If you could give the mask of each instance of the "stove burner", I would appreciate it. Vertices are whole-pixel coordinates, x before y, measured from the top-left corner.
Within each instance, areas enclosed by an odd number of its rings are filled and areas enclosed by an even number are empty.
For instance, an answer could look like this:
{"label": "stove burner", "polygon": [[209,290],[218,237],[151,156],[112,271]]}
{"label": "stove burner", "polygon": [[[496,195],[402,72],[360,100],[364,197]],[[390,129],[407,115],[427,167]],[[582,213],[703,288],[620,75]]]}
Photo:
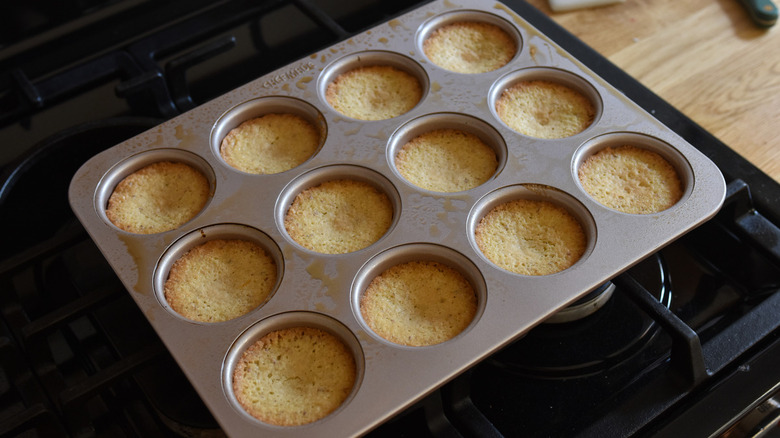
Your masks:
{"label": "stove burner", "polygon": [[118,117],[79,125],[47,138],[37,144],[0,175],[0,205],[5,213],[0,218],[0,228],[7,230],[28,230],[24,232],[7,233],[4,237],[4,244],[0,246],[0,261],[7,256],[28,250],[56,235],[71,219],[75,220],[68,204],[67,190],[73,175],[83,163],[99,152],[160,123],[160,119],[140,117]]}
{"label": "stove burner", "polygon": [[[613,285],[610,281],[563,311],[563,315],[555,317],[553,323],[540,325],[518,341],[493,356],[490,360],[496,366],[509,369],[515,372],[540,378],[567,379],[591,375],[602,372],[630,358],[645,346],[657,335],[659,328],[653,319],[649,317]],[[671,302],[670,282],[662,255],[656,254],[637,265],[631,271],[632,275],[650,291],[658,301],[668,307]]]}
{"label": "stove burner", "polygon": [[[655,369],[665,360],[672,342],[658,323],[637,306],[630,296],[612,282],[608,282],[572,306],[575,314],[580,306],[594,306],[594,299],[601,307],[577,318],[538,326],[517,341],[495,354],[449,384],[442,391],[447,402],[455,407],[451,419],[467,412],[480,412],[476,417],[480,428],[499,431],[503,436],[567,436],[593,419],[579,416],[577,412],[599,412],[614,399],[623,396],[624,389],[649,375],[643,371]],[[662,254],[658,253],[641,262],[626,273],[642,285],[666,309],[671,305],[671,279]],[[509,407],[515,412],[523,412],[523,421],[512,421],[505,411]]]}
{"label": "stove burner", "polygon": [[566,323],[582,319],[592,314],[602,308],[609,300],[615,290],[615,286],[611,282],[607,282],[578,300],[574,303],[559,311],[544,321],[544,323],[551,324]]}

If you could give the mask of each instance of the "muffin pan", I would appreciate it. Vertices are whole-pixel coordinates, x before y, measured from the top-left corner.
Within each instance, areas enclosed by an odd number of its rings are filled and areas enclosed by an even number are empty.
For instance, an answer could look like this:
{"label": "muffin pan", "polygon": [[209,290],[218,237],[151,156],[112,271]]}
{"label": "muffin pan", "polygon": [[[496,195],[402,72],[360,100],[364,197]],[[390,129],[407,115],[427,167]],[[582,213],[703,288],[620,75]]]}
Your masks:
{"label": "muffin pan", "polygon": [[[445,0],[431,3],[271,73],[101,153],[85,163],[72,180],[69,195],[73,210],[227,434],[234,436],[272,434],[280,436],[342,436],[363,434],[649,255],[714,215],[723,203],[726,187],[721,173],[709,159],[589,70],[507,7],[494,1],[462,0],[457,5]],[[291,427],[271,426],[251,417],[236,402],[231,385],[232,371],[242,350],[271,330],[302,325],[325,329],[344,341],[356,359],[357,379],[351,395],[335,412],[311,424]],[[410,347],[393,344],[372,333],[360,316],[359,297],[373,277],[391,265],[413,260],[433,260],[461,271],[477,292],[478,310],[471,324],[455,338],[432,346]],[[268,300],[251,312],[224,322],[199,324],[170,311],[161,289],[171,265],[182,252],[206,240],[228,236],[258,241],[276,260],[279,278]],[[478,250],[473,233],[480,219],[496,204],[519,198],[547,200],[567,209],[581,224],[587,237],[586,252],[572,267],[550,275],[525,277],[496,267]],[[319,254],[294,243],[284,229],[284,214],[297,193],[320,182],[340,178],[367,181],[388,195],[394,208],[393,224],[380,240],[361,250],[339,255]],[[166,160],[186,162],[204,172],[212,186],[212,196],[201,213],[178,229],[151,235],[128,234],[109,223],[104,210],[114,187],[128,173],[147,164]],[[684,186],[682,200],[664,212],[642,215],[625,214],[604,207],[584,192],[577,178],[577,167],[590,155],[605,147],[626,142],[655,151],[672,162]],[[428,192],[407,182],[394,167],[394,153],[413,134],[442,127],[462,129],[476,135],[495,150],[499,166],[492,178],[474,189],[453,193]],[[228,131],[246,119],[267,113],[288,111],[304,117],[320,129],[324,142],[311,158],[291,170],[269,175],[246,174],[227,165],[219,156],[219,142]],[[503,88],[525,77],[559,81],[584,93],[597,109],[592,125],[578,134],[555,140],[534,139],[511,130],[498,118],[493,105]],[[421,81],[423,99],[407,113],[387,120],[363,121],[343,116],[328,105],[324,95],[327,85],[341,72],[358,66],[383,64],[406,70]],[[461,20],[476,20],[498,25],[516,38],[518,52],[508,64],[489,73],[465,74],[450,72],[431,63],[420,50],[425,37],[439,26]]]}

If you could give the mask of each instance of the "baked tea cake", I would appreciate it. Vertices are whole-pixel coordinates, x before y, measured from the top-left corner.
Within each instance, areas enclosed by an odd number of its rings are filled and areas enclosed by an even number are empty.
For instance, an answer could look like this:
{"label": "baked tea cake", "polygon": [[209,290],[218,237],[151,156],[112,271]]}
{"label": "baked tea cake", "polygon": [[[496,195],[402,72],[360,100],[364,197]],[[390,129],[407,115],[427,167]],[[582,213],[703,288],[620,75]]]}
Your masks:
{"label": "baked tea cake", "polygon": [[342,254],[356,251],[366,247],[380,239],[390,227],[393,219],[393,206],[387,195],[369,183],[347,179],[340,179],[325,182],[302,191],[295,198],[285,215],[284,224],[289,236],[302,246],[313,251],[326,254]]}
{"label": "baked tea cake", "polygon": [[335,410],[347,399],[355,383],[357,372],[353,355],[340,339],[324,330],[308,327],[293,327],[270,332],[247,348],[235,365],[232,381],[233,390],[238,402],[249,414],[263,422],[279,426],[295,426],[307,424],[326,417]]}
{"label": "baked tea cake", "polygon": [[496,111],[501,120],[505,122],[510,128],[518,132],[532,137],[544,139],[553,139],[569,137],[586,129],[593,122],[595,115],[595,108],[592,102],[585,96],[576,90],[560,83],[544,80],[529,80],[519,82],[504,90],[496,102]]}
{"label": "baked tea cake", "polygon": [[441,263],[430,261],[413,261],[393,266],[373,279],[360,299],[360,311],[366,323],[375,333],[393,343],[410,346],[425,346],[437,344],[448,340],[458,335],[472,322],[477,310],[477,296],[471,284],[459,271]]}
{"label": "baked tea cake", "polygon": [[668,209],[681,199],[683,192],[683,186],[675,168],[658,153],[631,145],[624,145],[617,147],[607,147],[587,158],[578,169],[578,176],[584,190],[600,203],[612,209],[627,213],[638,214],[647,214],[659,212]]}
{"label": "baked tea cake", "polygon": [[443,68],[454,72],[471,74],[489,72],[504,66],[515,56],[517,49],[516,41],[506,32],[498,26],[484,22],[466,21],[445,25],[432,32],[423,44],[424,53],[433,63]]}
{"label": "baked tea cake", "polygon": [[235,168],[244,172],[256,174],[273,174],[283,172],[299,165],[312,156],[316,151],[321,141],[321,136],[319,130],[305,119],[295,114],[283,113],[271,113],[242,122],[239,126],[231,130],[221,142],[220,153],[226,163]]}
{"label": "baked tea cake", "polygon": [[475,237],[478,247],[487,258],[499,267],[518,274],[535,276],[552,274],[568,268],[578,261],[585,252],[587,242],[585,233],[581,225],[566,209],[551,202],[540,200],[518,199],[497,205],[483,217],[475,229]]}
{"label": "baked tea cake", "polygon": [[252,241],[237,239],[213,239],[191,249],[176,261],[172,266],[164,286],[164,297],[173,310],[184,317],[195,321],[212,323],[230,320],[245,314],[263,304],[274,289],[277,279],[277,266],[273,258],[259,245]]}
{"label": "baked tea cake", "polygon": [[387,65],[377,65],[373,66],[359,67],[341,74],[326,87],[326,100],[334,109],[342,114],[355,119],[371,121],[388,119],[404,114],[416,106],[422,98],[422,86],[416,77],[403,70]]}
{"label": "baked tea cake", "polygon": [[106,215],[111,222],[122,230],[138,234],[154,234],[175,229],[192,219],[203,209],[210,196],[210,184],[206,177],[199,171],[184,163],[163,161],[151,164],[136,171],[127,176],[116,186],[108,200]]}
{"label": "baked tea cake", "polygon": [[475,135],[464,131],[453,129],[440,129],[427,132],[412,139],[400,149],[395,159],[396,168],[403,177],[416,186],[436,192],[455,192],[467,190],[483,184],[496,172],[498,161],[494,150]]}

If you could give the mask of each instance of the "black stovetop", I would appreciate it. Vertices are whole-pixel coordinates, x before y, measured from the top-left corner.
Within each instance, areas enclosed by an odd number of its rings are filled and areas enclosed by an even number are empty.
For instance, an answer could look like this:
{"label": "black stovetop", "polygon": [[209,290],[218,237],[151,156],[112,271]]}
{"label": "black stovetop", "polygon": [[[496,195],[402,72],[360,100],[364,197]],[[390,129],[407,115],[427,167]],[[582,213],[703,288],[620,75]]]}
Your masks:
{"label": "black stovetop", "polygon": [[[19,3],[3,19],[0,47],[0,230],[0,436],[219,436],[218,426],[67,206],[67,189],[71,176],[90,156],[248,81],[402,13],[421,2],[224,0],[220,1],[74,0]],[[621,91],[710,157],[721,168],[729,187],[723,210],[713,219],[613,280],[616,292],[596,313],[574,322],[541,325],[372,432],[372,436],[698,436],[719,431],[746,408],[766,398],[780,380],[780,275],[780,186],[697,125],[522,0],[504,2]]]}

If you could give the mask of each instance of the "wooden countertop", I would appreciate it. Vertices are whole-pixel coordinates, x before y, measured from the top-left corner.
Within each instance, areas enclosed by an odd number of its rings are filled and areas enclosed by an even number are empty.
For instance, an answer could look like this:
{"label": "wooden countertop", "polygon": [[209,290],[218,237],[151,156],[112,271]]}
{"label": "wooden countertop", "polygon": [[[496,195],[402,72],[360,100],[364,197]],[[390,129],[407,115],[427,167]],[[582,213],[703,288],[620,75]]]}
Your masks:
{"label": "wooden countertop", "polygon": [[551,10],[547,0],[526,0],[554,20],[747,159],[780,183],[780,122],[780,22],[767,30],[755,26],[739,0],[631,0],[607,6],[556,13]]}

